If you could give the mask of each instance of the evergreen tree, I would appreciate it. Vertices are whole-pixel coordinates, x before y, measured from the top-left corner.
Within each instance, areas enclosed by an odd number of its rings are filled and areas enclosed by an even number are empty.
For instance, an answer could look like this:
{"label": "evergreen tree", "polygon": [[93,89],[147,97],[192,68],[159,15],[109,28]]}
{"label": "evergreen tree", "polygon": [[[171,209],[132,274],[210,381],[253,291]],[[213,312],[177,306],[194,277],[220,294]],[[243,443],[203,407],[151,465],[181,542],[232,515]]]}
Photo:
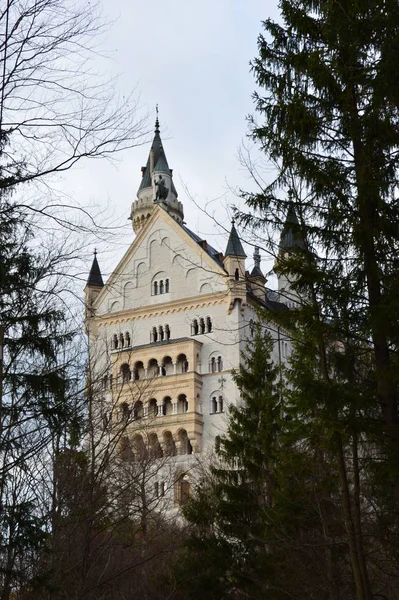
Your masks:
{"label": "evergreen tree", "polygon": [[342,521],[337,496],[337,478],[331,456],[319,445],[309,443],[290,403],[283,399],[279,372],[270,359],[272,340],[259,328],[254,341],[248,348],[244,364],[234,376],[244,402],[241,406],[231,407],[228,430],[217,451],[220,465],[211,467],[211,473],[199,486],[196,494],[185,510],[185,515],[192,527],[187,546],[187,556],[182,566],[189,598],[201,598],[206,588],[208,598],[334,598],[353,596],[353,581],[346,566],[348,554],[343,538]]}
{"label": "evergreen tree", "polygon": [[[279,250],[277,272],[287,278],[298,301],[296,308],[271,317],[293,337],[294,352],[287,377],[290,384],[286,396],[298,427],[298,438],[332,459],[337,473],[336,498],[340,505],[345,544],[348,548],[357,598],[371,598],[373,593],[395,596],[393,557],[399,502],[398,332],[398,264],[397,260],[399,205],[397,201],[399,118],[397,95],[391,84],[398,71],[396,54],[399,38],[399,8],[396,2],[352,0],[344,4],[329,0],[281,0],[282,25],[269,20],[264,21],[265,36],[259,36],[259,56],[252,64],[260,89],[255,95],[256,107],[265,122],[258,124],[252,121],[254,137],[277,167],[277,177],[260,195],[243,194],[255,214],[243,218],[255,227],[272,224],[279,229],[292,201],[299,221],[290,223],[294,238],[303,242],[290,251]],[[292,197],[285,192],[293,187]]]}
{"label": "evergreen tree", "polygon": [[2,351],[0,401],[0,526],[1,530],[0,555],[0,598],[8,600],[15,585],[26,582],[29,578],[31,561],[39,547],[44,543],[46,526],[51,508],[51,497],[45,490],[50,486],[51,474],[47,470],[51,462],[48,452],[55,437],[64,432],[75,415],[75,400],[69,396],[69,385],[66,381],[67,365],[60,358],[63,352],[68,355],[66,346],[73,336],[68,330],[64,313],[59,307],[56,285],[52,276],[53,257],[34,250],[31,230],[27,221],[4,192],[0,197],[0,210],[3,217],[0,227],[0,326],[2,334]]}

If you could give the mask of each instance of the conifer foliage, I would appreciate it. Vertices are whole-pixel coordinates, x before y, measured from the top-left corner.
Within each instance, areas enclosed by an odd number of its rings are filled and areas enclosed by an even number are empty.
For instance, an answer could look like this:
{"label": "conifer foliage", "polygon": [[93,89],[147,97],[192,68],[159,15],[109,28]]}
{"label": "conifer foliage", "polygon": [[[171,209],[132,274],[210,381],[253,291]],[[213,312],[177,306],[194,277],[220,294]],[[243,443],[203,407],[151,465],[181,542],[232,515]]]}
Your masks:
{"label": "conifer foliage", "polygon": [[[399,45],[399,5],[393,0],[353,0],[343,3],[332,0],[281,0],[282,23],[278,24],[269,19],[264,22],[265,34],[259,37],[259,57],[253,61],[253,70],[260,88],[255,95],[256,107],[261,119],[259,123],[252,121],[254,137],[277,167],[278,177],[259,195],[246,194],[248,203],[264,221],[270,214],[281,215],[287,213],[286,189],[295,186],[296,209],[314,260],[285,264],[299,288],[313,284],[320,319],[334,319],[338,338],[348,335],[371,345],[373,355],[369,367],[374,370],[376,397],[383,424],[382,438],[386,439],[387,472],[398,512],[399,500],[399,437],[397,344],[399,331],[398,310],[398,240],[399,205],[397,200],[399,125],[399,102],[393,83],[398,77],[397,49]],[[246,220],[259,225],[255,218],[249,216]],[[340,319],[346,324],[340,329]]]}
{"label": "conifer foliage", "polygon": [[[205,588],[209,598],[314,598],[328,598],[339,592],[352,595],[353,586],[346,564],[348,557],[346,545],[335,543],[343,534],[336,492],[336,477],[332,458],[317,444],[308,443],[300,420],[295,417],[295,411],[288,397],[282,395],[280,372],[270,359],[273,342],[260,326],[254,340],[248,347],[243,365],[234,376],[244,402],[240,407],[231,407],[228,430],[217,451],[217,466],[212,466],[209,475],[200,484],[196,494],[185,510],[191,529],[187,549],[187,558],[182,567],[182,574],[185,578],[184,588],[189,598],[201,598]],[[335,579],[340,565],[340,580]],[[335,531],[330,537],[329,527]]]}

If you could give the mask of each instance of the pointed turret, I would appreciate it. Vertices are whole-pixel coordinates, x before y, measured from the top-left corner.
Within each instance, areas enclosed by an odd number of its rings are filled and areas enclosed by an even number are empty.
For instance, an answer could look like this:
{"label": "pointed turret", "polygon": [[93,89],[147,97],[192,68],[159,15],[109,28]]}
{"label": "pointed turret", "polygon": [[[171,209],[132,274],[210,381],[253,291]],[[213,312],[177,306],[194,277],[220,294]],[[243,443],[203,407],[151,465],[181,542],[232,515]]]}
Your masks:
{"label": "pointed turret", "polygon": [[278,277],[278,289],[281,301],[291,307],[296,306],[300,300],[297,293],[292,288],[292,283],[296,277],[292,274],[288,273],[286,269],[281,268],[284,264],[284,260],[297,251],[303,251],[305,247],[304,239],[292,199],[292,192],[289,192],[289,198],[288,209],[286,219],[281,234],[280,239],[278,256],[276,260],[277,273]]}
{"label": "pointed turret", "polygon": [[225,253],[225,258],[229,256],[233,257],[246,258],[246,255],[244,251],[240,240],[234,225],[234,218],[232,221],[232,225]]}
{"label": "pointed turret", "polygon": [[229,311],[230,313],[236,300],[239,300],[241,304],[241,310],[243,311],[246,301],[245,261],[246,256],[239,237],[234,225],[234,220],[232,220],[232,224],[223,262],[225,268],[229,276],[229,290],[231,297]]}
{"label": "pointed turret", "polygon": [[145,224],[151,215],[156,205],[160,204],[173,218],[179,222],[183,222],[184,216],[182,203],[178,201],[178,195],[173,180],[173,173],[168,164],[160,135],[160,129],[157,108],[157,115],[155,123],[154,137],[149,154],[146,166],[141,168],[142,174],[142,179],[137,194],[137,200],[132,203],[131,217],[133,228],[135,232],[139,231]]}
{"label": "pointed turret", "polygon": [[302,234],[301,236],[300,226],[292,199],[289,203],[286,219],[280,236],[279,253],[283,253],[295,250],[296,249],[304,249],[304,242]]}
{"label": "pointed turret", "polygon": [[254,295],[261,300],[265,301],[265,286],[267,281],[262,272],[260,266],[261,258],[259,248],[255,247],[253,256],[254,262],[254,267],[250,275],[249,279],[251,283],[251,288]]}
{"label": "pointed turret", "polygon": [[104,286],[103,280],[97,257],[97,251],[94,249],[94,256],[87,282],[85,288],[85,303],[86,307],[85,316],[86,332],[89,333],[90,327],[90,320],[94,315],[94,310],[93,305],[96,298]]}
{"label": "pointed turret", "polygon": [[94,250],[94,256],[91,269],[89,275],[87,282],[87,286],[94,287],[103,287],[104,285],[99,265],[97,259],[97,252],[98,251]]}

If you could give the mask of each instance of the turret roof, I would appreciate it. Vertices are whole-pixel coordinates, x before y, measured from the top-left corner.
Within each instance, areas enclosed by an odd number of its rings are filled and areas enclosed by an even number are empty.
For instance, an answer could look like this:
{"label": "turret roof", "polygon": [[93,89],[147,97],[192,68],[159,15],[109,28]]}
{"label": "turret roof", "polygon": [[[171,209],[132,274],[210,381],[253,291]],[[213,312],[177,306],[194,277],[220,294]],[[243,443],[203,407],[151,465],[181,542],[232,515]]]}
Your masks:
{"label": "turret roof", "polygon": [[94,251],[94,256],[93,261],[90,272],[88,277],[87,284],[88,286],[103,287],[104,285],[99,265],[97,259],[97,253],[98,252]]}
{"label": "turret roof", "polygon": [[303,249],[305,248],[304,240],[300,230],[300,226],[293,202],[290,200],[286,218],[282,232],[281,232],[279,248],[280,252],[291,250],[296,248]]}
{"label": "turret roof", "polygon": [[151,153],[153,153],[153,158],[154,172],[162,171],[170,174],[171,180],[171,190],[177,198],[177,192],[174,185],[172,177],[172,172],[169,167],[163,147],[160,135],[159,121],[157,116],[155,124],[154,136],[146,165],[143,171],[143,175],[138,192],[139,192],[143,189],[148,188],[152,186],[151,175]]}
{"label": "turret roof", "polygon": [[234,225],[234,221],[232,221],[232,225],[229,238],[226,249],[225,256],[231,256],[242,257],[247,258],[238,235]]}

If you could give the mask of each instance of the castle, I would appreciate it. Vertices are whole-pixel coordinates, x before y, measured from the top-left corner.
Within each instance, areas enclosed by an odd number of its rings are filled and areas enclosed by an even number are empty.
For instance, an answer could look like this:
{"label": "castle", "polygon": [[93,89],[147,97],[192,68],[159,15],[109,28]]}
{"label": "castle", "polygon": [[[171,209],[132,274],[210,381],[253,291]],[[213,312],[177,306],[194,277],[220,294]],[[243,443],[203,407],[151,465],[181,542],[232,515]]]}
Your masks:
{"label": "castle", "polygon": [[[155,476],[154,491],[155,496],[169,494],[173,502],[182,503],[190,487],[190,464],[214,445],[216,437],[226,430],[226,412],[229,405],[240,403],[240,398],[231,374],[240,364],[241,356],[254,333],[260,307],[267,311],[286,310],[288,302],[277,301],[265,288],[266,280],[261,270],[259,251],[255,249],[253,271],[246,271],[246,255],[233,222],[224,254],[215,249],[188,228],[184,220],[183,206],[178,197],[162,143],[157,118],[154,137],[135,201],[132,205],[131,216],[135,239],[105,284],[95,255],[85,290],[86,308],[86,329],[89,345],[91,379],[96,382],[100,419],[105,429],[111,425],[123,427],[123,434],[118,441],[118,451],[133,462],[148,452],[156,459],[167,457],[174,465],[173,485],[167,486]],[[273,357],[276,363],[284,361],[289,351],[289,341],[278,331],[274,336]],[[291,239],[290,222],[292,215],[287,217],[280,244],[282,252]],[[283,296],[287,281],[279,281],[280,300]]]}

